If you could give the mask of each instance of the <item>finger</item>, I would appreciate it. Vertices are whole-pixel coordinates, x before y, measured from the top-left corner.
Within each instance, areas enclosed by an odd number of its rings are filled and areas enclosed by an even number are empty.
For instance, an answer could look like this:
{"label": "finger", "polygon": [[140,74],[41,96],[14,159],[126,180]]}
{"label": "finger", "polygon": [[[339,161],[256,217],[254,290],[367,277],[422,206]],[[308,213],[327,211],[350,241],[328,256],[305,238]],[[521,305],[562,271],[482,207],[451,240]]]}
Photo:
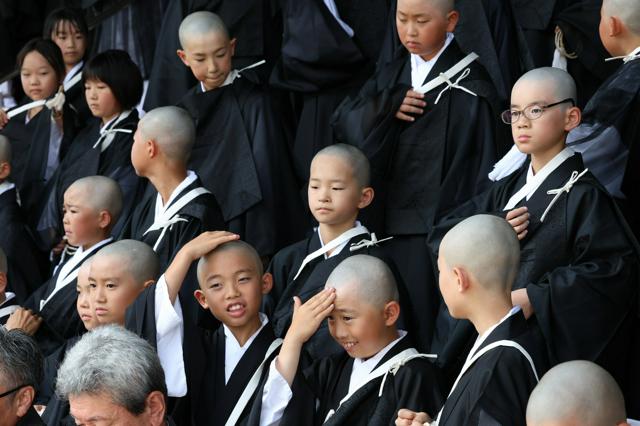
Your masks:
{"label": "finger", "polygon": [[512,219],[508,221],[511,226],[513,227],[521,225],[529,221],[529,213],[525,213],[525,214]]}
{"label": "finger", "polygon": [[407,115],[399,111],[396,114],[396,118],[405,121],[410,122],[414,122],[415,120],[415,118]]}
{"label": "finger", "polygon": [[404,104],[399,108],[400,112],[418,114],[423,114],[424,110],[420,108],[405,104]]}
{"label": "finger", "polygon": [[407,409],[400,409],[398,412],[398,418],[402,418],[408,420],[412,420],[415,418],[416,414],[417,413]]}
{"label": "finger", "polygon": [[335,306],[332,302],[330,305],[329,305],[317,315],[317,318],[322,319],[323,319],[330,315],[333,310]]}
{"label": "finger", "polygon": [[294,296],[293,298],[294,304],[294,313],[299,309],[302,304],[300,299],[298,296]]}
{"label": "finger", "polygon": [[414,420],[414,422],[418,422],[418,423],[422,424],[431,420],[427,414],[423,412],[419,412],[421,413],[416,413]]}
{"label": "finger", "polygon": [[528,212],[528,208],[525,206],[526,207],[522,207],[514,209],[508,212],[506,216],[506,220],[509,220],[522,215]]}
{"label": "finger", "polygon": [[408,97],[416,98],[418,99],[422,99],[424,98],[424,94],[421,93],[413,90],[409,90],[406,95]]}
{"label": "finger", "polygon": [[524,231],[518,234],[518,239],[521,240],[525,238],[528,232],[528,230],[524,230]]}
{"label": "finger", "polygon": [[412,420],[402,419],[399,416],[395,421],[395,425],[398,426],[412,426]]}
{"label": "finger", "polygon": [[313,308],[317,306],[335,290],[331,288],[326,288],[322,289],[322,290],[312,297],[305,303],[309,308]]}
{"label": "finger", "polygon": [[412,105],[420,107],[424,107],[426,106],[426,102],[420,99],[410,98],[412,97],[408,97],[404,99],[403,104]]}

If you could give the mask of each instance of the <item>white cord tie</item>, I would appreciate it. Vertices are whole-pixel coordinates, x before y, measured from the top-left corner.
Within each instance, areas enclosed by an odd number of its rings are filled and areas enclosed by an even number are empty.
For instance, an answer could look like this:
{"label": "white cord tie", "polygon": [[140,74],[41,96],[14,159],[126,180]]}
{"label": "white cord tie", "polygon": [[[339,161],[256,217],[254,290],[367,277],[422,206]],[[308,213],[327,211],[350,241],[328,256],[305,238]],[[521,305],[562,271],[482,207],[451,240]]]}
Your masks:
{"label": "white cord tie", "polygon": [[570,178],[564,186],[560,188],[547,191],[547,195],[555,195],[555,196],[545,210],[540,220],[542,223],[550,210],[557,201],[562,194],[566,192],[568,194],[572,188],[575,183],[584,175],[588,172],[588,169],[584,169],[581,173],[576,172],[578,171],[573,171]]}
{"label": "white cord tie", "polygon": [[449,77],[444,73],[440,73],[439,75],[447,86],[441,91],[435,101],[435,104],[438,104],[439,101],[444,92],[453,88],[459,89],[468,93],[476,97],[477,97],[477,94],[470,90],[464,87],[459,85],[460,81],[468,77],[471,72],[470,68],[466,68],[462,74],[458,77],[455,83],[451,81]]}
{"label": "white cord tie", "polygon": [[352,252],[365,248],[376,246],[381,242],[389,240],[393,238],[393,236],[378,240],[375,233],[371,233],[371,240],[364,239],[356,243],[351,244],[350,248],[350,252]]}

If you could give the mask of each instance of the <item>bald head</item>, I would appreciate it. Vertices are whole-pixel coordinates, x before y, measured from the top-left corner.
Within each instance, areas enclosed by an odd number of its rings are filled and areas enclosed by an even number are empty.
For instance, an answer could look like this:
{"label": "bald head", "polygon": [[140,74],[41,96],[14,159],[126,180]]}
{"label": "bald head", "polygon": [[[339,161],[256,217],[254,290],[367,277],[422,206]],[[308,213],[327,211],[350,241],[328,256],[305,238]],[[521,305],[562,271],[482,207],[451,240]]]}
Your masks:
{"label": "bald head", "polygon": [[223,255],[225,253],[234,252],[238,252],[240,253],[253,264],[258,275],[263,275],[263,265],[260,256],[253,246],[241,240],[233,240],[225,243],[217,247],[206,255],[200,258],[197,267],[197,274],[198,280],[201,285],[205,281],[206,267],[208,262],[215,256]]}
{"label": "bald head", "polygon": [[187,111],[181,108],[173,106],[167,106],[154,109],[145,114],[138,124],[138,130],[146,140],[151,140],[155,141],[159,148],[166,157],[171,160],[186,165],[188,161],[195,138],[195,125],[193,120]]}
{"label": "bald head", "polygon": [[359,149],[354,146],[345,144],[333,144],[321,150],[314,156],[314,160],[322,156],[328,156],[337,157],[343,160],[351,168],[353,176],[361,187],[366,187],[370,185],[370,164],[368,159]]}
{"label": "bald head", "polygon": [[197,37],[201,37],[206,34],[213,33],[217,33],[221,34],[227,39],[229,39],[228,31],[224,23],[220,17],[212,12],[204,11],[199,11],[191,14],[184,18],[179,28],[179,38],[182,48],[185,49],[190,40]]}
{"label": "bald head", "polygon": [[9,140],[6,136],[2,135],[0,135],[0,163],[4,163],[5,162],[10,163],[12,154],[10,141]]}
{"label": "bald head", "polygon": [[615,380],[607,371],[592,362],[579,360],[560,364],[548,371],[542,378],[532,393],[529,400],[526,414],[528,426],[560,425],[601,426],[614,426],[626,421],[626,416],[623,395]]}
{"label": "bald head", "polygon": [[[574,103],[577,103],[577,91],[575,82],[571,75],[565,71],[557,68],[549,67],[542,67],[530,71],[521,76],[514,86],[512,91],[512,95],[526,84],[535,84],[538,92],[542,92],[543,96],[547,96],[556,101],[567,99],[573,99]],[[571,104],[565,104],[568,106]]]}
{"label": "bald head", "polygon": [[361,300],[377,308],[382,308],[387,303],[391,301],[399,302],[399,297],[395,277],[385,262],[378,258],[368,255],[355,255],[347,258],[340,263],[332,272],[328,278],[326,284],[326,288],[335,288],[337,292],[347,288],[355,290]]}
{"label": "bald head", "polygon": [[142,287],[147,281],[155,281],[160,274],[160,262],[158,256],[148,244],[135,240],[125,239],[110,244],[100,249],[94,257],[94,261],[105,258],[108,258],[122,266],[124,270],[132,276],[136,283]]}
{"label": "bald head", "polygon": [[82,194],[81,198],[85,205],[97,212],[106,211],[110,213],[112,226],[117,221],[122,209],[122,193],[118,184],[112,179],[102,176],[90,176],[76,180],[66,191],[78,191]]}
{"label": "bald head", "polygon": [[398,10],[403,10],[403,7],[409,6],[411,7],[420,6],[420,4],[426,4],[436,9],[444,15],[447,14],[455,9],[455,0],[398,0]]}
{"label": "bald head", "polygon": [[636,35],[640,35],[640,2],[637,0],[603,0],[603,11],[605,16],[614,16],[619,18],[626,26],[630,31]]}
{"label": "bald head", "polygon": [[449,231],[444,237],[440,246],[440,256],[448,268],[460,268],[466,271],[485,289],[502,293],[510,290],[518,270],[520,257],[520,248],[517,236],[512,228],[504,219],[490,215],[475,215],[461,222]]}

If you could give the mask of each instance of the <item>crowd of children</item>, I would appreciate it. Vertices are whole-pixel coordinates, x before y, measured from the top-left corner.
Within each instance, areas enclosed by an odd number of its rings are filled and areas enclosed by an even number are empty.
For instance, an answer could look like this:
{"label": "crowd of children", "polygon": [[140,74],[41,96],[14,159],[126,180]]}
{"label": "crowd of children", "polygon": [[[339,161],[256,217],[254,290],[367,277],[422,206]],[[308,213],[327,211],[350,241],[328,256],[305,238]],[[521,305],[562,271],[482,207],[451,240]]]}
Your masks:
{"label": "crowd of children", "polygon": [[[462,13],[472,9],[462,0],[396,0],[369,4],[372,20],[388,10],[390,26],[374,29],[360,21],[369,11],[359,2],[302,0],[271,7],[273,28],[282,29],[281,55],[273,55],[274,34],[264,34],[265,52],[254,57],[241,37],[256,21],[210,7],[190,5],[178,28],[166,19],[176,51],[157,53],[147,101],[154,109],[140,110],[145,88],[142,73],[126,51],[111,49],[89,56],[91,33],[81,9],[58,8],[45,20],[44,37],[27,42],[16,58],[25,97],[13,108],[0,111],[0,327],[30,335],[44,357],[41,380],[0,394],[0,416],[15,405],[19,424],[69,425],[90,417],[92,405],[79,406],[64,365],[70,349],[76,358],[96,329],[126,328],[151,344],[164,373],[165,424],[190,425],[619,425],[640,417],[640,263],[637,156],[640,67],[640,3],[636,0],[602,0],[599,19],[601,44],[620,65],[588,101],[564,60],[537,67],[514,63],[494,36],[490,59],[471,52],[470,28],[485,25]],[[510,9],[483,1],[489,24],[523,36]],[[195,79],[195,86],[175,96],[187,70]],[[558,26],[555,54],[569,57]],[[146,419],[143,405],[129,419]],[[159,75],[177,64],[184,68],[175,74]],[[109,420],[96,415],[88,424]]]}

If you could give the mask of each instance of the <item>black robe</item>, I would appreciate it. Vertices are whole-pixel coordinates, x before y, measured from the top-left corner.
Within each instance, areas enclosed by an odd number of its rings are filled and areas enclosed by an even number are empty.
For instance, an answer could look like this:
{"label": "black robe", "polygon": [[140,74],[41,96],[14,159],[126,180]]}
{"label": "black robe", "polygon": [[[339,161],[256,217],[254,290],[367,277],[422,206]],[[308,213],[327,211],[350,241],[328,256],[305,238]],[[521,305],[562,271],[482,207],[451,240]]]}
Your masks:
{"label": "black robe", "polygon": [[[62,207],[65,191],[77,180],[84,177],[99,175],[109,177],[117,182],[122,192],[123,207],[118,220],[112,230],[114,235],[120,234],[122,228],[132,213],[136,202],[141,198],[144,186],[146,182],[137,176],[131,162],[130,156],[134,133],[138,122],[138,112],[134,109],[128,116],[121,121],[110,125],[109,130],[126,130],[132,133],[116,132],[103,138],[101,144],[94,146],[100,139],[101,120],[93,117],[89,120],[87,126],[75,137],[67,154],[48,184],[45,197],[40,204],[39,209],[41,213],[37,226],[37,232],[45,244],[54,245],[59,241],[63,234],[61,205]],[[101,152],[101,146],[105,143],[105,139],[112,137],[112,141],[105,150]]]}
{"label": "black robe", "polygon": [[[61,346],[69,339],[82,334],[86,331],[77,311],[77,278],[70,282],[60,289],[41,309],[40,300],[46,300],[55,288],[57,279],[64,264],[62,262],[51,278],[30,295],[23,306],[37,314],[43,319],[40,327],[34,336],[44,355],[48,356]],[[97,253],[99,248],[85,257],[70,273],[79,269],[83,263]],[[104,243],[103,247],[110,243]]]}
{"label": "black robe", "polygon": [[[412,334],[418,331],[412,317],[411,301],[400,274],[384,248],[385,242],[379,247],[362,248],[351,253],[350,246],[364,240],[371,240],[371,235],[367,233],[351,238],[340,253],[327,259],[322,255],[307,264],[298,277],[294,279],[305,257],[319,249],[321,245],[317,230],[311,237],[301,241],[283,249],[274,256],[268,268],[268,272],[272,273],[274,285],[271,292],[263,298],[263,308],[272,320],[274,329],[277,336],[284,337],[291,324],[293,313],[293,296],[299,296],[303,304],[323,289],[330,274],[341,262],[352,255],[365,254],[380,258],[389,266],[396,277],[402,311],[399,327],[408,331]],[[317,360],[343,351],[343,348],[330,336],[327,322],[323,321],[320,327],[310,339],[304,344],[305,354],[312,360]]]}
{"label": "black robe", "polygon": [[188,110],[196,121],[196,142],[193,148],[189,167],[196,171],[202,180],[204,186],[213,192],[220,205],[228,230],[237,233],[263,256],[271,256],[279,249],[301,238],[304,234],[306,218],[298,190],[280,121],[274,113],[269,99],[255,83],[249,80],[251,73],[244,73],[231,84],[203,93],[199,84],[190,90],[182,100],[180,105]]}
{"label": "black robe", "polygon": [[[633,330],[637,318],[639,263],[635,240],[612,199],[589,172],[578,180],[568,194],[563,194],[549,212],[543,223],[540,218],[554,196],[546,193],[550,190],[563,187],[574,172],[585,169],[580,156],[576,154],[569,158],[547,177],[530,199],[521,201],[516,207],[527,206],[531,216],[527,235],[521,242],[520,270],[513,286],[513,290],[525,288],[535,313],[529,322],[537,324],[545,339],[549,359],[552,365],[575,359],[585,359],[598,363],[611,373],[624,390],[635,362],[631,346],[638,332]],[[461,206],[441,221],[432,234],[431,241],[435,254],[441,240],[449,229],[462,220],[473,215],[485,213],[506,217],[506,212],[502,210],[512,195],[526,183],[528,163],[523,168],[493,185],[491,189]],[[453,320],[443,308],[440,314],[432,348],[439,354],[438,362],[447,369],[463,360],[475,332],[470,322]]]}
{"label": "black robe", "polygon": [[12,299],[6,300],[2,303],[0,303],[0,326],[5,325],[9,317],[13,311],[13,307],[17,308],[19,305],[17,298],[13,297]]}
{"label": "black robe", "polygon": [[331,115],[345,96],[357,90],[373,71],[373,61],[366,58],[356,40],[348,35],[328,9],[322,0],[287,1],[283,9],[284,21],[284,29],[281,56],[274,68],[270,78],[271,86],[291,93],[292,108],[295,112],[295,133],[293,148],[296,172],[300,181],[305,182],[309,179],[309,169],[313,156],[321,149],[335,142],[334,133],[330,127]]}
{"label": "black robe", "polygon": [[[429,343],[439,303],[439,295],[434,269],[428,260],[426,240],[433,223],[446,213],[488,187],[489,181],[487,176],[501,148],[506,128],[499,120],[496,93],[485,71],[475,62],[468,66],[472,73],[459,84],[479,95],[475,97],[459,89],[444,91],[438,104],[434,105],[439,93],[447,86],[441,86],[425,95],[426,106],[424,114],[410,124],[394,117],[411,85],[411,70],[409,53],[403,48],[392,62],[380,68],[362,89],[357,97],[346,99],[340,106],[332,119],[339,140],[360,147],[370,160],[372,168],[372,182],[377,194],[373,204],[363,212],[365,222],[389,235],[393,235],[391,256],[399,268],[414,303],[413,317],[417,319],[420,335],[416,337]],[[437,60],[425,81],[429,81],[452,67],[465,57],[454,39]],[[428,343],[422,346],[418,341],[420,350],[429,351]]]}
{"label": "black robe", "polygon": [[[215,196],[211,194],[205,194],[199,196],[178,211],[178,215],[187,221],[173,224],[166,232],[156,251],[159,257],[162,271],[166,270],[179,250],[187,243],[204,232],[225,229],[223,218]],[[143,199],[137,205],[121,237],[134,239],[144,242],[153,248],[162,230],[151,231],[145,235],[146,230],[154,223],[157,192],[153,186],[149,185]],[[195,323],[201,309],[192,294],[198,287],[195,264],[190,270],[180,291],[180,298],[185,315],[189,315]],[[191,190],[202,186],[199,178],[187,186],[171,203],[176,202]]]}
{"label": "black robe", "polygon": [[[88,124],[88,121],[93,117],[86,101],[84,86],[82,78],[79,81],[65,90],[65,104],[68,105],[72,113],[69,122],[65,121],[65,132],[72,131],[74,135]],[[84,65],[73,75],[75,76],[83,72]]]}
{"label": "black robe", "polygon": [[0,231],[0,246],[6,254],[8,262],[8,283],[7,290],[15,293],[18,301],[23,302],[45,279],[45,267],[48,263],[44,255],[37,248],[34,240],[24,220],[24,214],[16,200],[16,192],[15,188],[0,194]]}
{"label": "black robe", "polygon": [[[184,398],[171,398],[170,407],[172,417],[178,424],[207,425],[224,425],[249,381],[265,358],[267,351],[275,338],[271,322],[267,323],[253,341],[238,363],[225,385],[225,338],[223,326],[215,317],[208,323],[217,323],[216,328],[205,329],[197,326],[188,317],[184,317],[183,355],[188,392]],[[126,327],[147,340],[155,347],[157,343],[155,323],[155,285],[145,290],[136,300],[127,311]],[[264,365],[258,386],[246,406],[236,424],[259,426],[262,389],[268,375],[270,362],[277,356],[279,350],[275,350],[267,359]],[[184,307],[184,300],[181,295],[180,300]],[[205,314],[211,316],[208,310]]]}
{"label": "black robe", "polygon": [[537,383],[536,374],[540,379],[546,371],[547,365],[542,346],[534,333],[529,328],[522,312],[518,312],[496,327],[474,353],[495,342],[502,340],[510,340],[516,342],[528,352],[532,359],[536,369],[535,375],[530,363],[519,350],[509,347],[497,347],[490,350],[483,355],[467,370],[445,402],[438,425],[465,426],[498,425],[525,426],[526,406],[530,395]]}
{"label": "black robe", "polygon": [[[394,425],[399,409],[406,408],[415,411],[422,411],[434,416],[443,402],[438,371],[431,361],[421,358],[412,359],[398,369],[396,374],[388,373],[381,397],[378,396],[383,377],[376,378],[364,385],[337,409],[340,401],[347,396],[354,359],[344,352],[319,360],[305,370],[299,369],[292,386],[293,397],[285,411],[280,426],[300,425],[300,419],[304,419],[307,425],[321,425],[332,408],[336,412],[328,419],[327,425],[360,425],[364,426],[381,425]],[[396,355],[411,347],[409,339],[405,336],[388,351],[376,366],[380,366]]]}

